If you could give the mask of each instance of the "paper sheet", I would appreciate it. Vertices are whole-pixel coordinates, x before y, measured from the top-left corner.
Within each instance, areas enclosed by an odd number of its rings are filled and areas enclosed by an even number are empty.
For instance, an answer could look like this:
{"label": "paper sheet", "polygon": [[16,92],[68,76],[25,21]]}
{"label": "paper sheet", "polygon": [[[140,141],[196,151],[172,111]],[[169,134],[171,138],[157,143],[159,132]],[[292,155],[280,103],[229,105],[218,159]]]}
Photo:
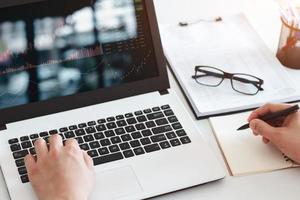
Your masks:
{"label": "paper sheet", "polygon": [[[190,26],[184,27],[173,25],[168,25],[161,27],[162,40],[165,54],[175,74],[198,115],[209,113],[216,113],[225,112],[249,108],[261,105],[269,101],[287,101],[294,100],[299,98],[295,87],[283,67],[262,41],[252,28],[243,14],[223,18],[223,22],[202,22]],[[264,80],[263,91],[254,96],[249,96],[237,93],[232,88],[229,80],[225,80],[219,87],[215,88],[199,85],[191,77],[194,73],[194,67],[197,65],[206,65],[216,67],[231,73],[247,73],[258,77]]]}

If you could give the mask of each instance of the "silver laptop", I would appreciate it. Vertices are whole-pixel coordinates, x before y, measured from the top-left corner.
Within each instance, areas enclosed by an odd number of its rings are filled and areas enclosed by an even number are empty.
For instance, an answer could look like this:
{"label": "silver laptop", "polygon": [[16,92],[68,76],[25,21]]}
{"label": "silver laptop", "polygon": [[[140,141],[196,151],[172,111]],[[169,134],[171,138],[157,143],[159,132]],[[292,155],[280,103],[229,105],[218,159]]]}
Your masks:
{"label": "silver laptop", "polygon": [[59,134],[65,139],[76,138],[81,148],[86,151],[93,159],[96,171],[96,187],[91,197],[92,200],[121,199],[143,199],[183,189],[223,178],[224,172],[199,131],[195,126],[184,107],[170,88],[153,4],[153,0],[44,0],[40,0],[5,5],[5,1],[1,3],[0,14],[0,144],[0,154],[1,168],[11,199],[16,200],[37,199],[29,182],[23,158],[28,154],[35,154],[33,143],[38,137],[47,140],[52,134]]}

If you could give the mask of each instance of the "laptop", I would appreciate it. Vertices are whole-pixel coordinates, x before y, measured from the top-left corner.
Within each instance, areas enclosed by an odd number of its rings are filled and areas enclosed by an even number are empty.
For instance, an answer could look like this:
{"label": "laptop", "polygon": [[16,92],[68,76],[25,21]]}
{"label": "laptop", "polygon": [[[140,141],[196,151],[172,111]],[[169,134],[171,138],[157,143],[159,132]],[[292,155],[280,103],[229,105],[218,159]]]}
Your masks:
{"label": "laptop", "polygon": [[165,60],[163,55],[153,1],[149,0],[55,0],[13,1],[5,0],[0,3],[0,88],[0,152],[1,168],[11,200],[28,200],[36,198],[29,181],[23,158],[28,154],[35,155],[34,142],[39,137],[47,141],[52,134],[60,134],[64,140],[76,138],[81,148],[92,157],[96,172],[96,187],[90,199],[94,200],[119,199],[144,199],[224,178],[224,172],[202,135],[196,127],[182,104],[169,86]]}

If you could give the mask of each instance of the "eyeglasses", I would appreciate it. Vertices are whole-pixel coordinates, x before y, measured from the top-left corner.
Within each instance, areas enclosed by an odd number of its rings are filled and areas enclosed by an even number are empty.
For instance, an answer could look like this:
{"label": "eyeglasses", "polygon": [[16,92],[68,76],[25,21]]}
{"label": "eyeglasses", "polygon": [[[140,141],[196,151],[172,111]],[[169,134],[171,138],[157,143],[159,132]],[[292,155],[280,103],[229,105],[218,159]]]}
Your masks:
{"label": "eyeglasses", "polygon": [[233,73],[235,74],[225,72],[217,68],[208,66],[196,66],[195,69],[195,75],[191,77],[196,80],[197,83],[203,85],[211,87],[218,87],[224,80],[225,79],[230,79],[232,88],[233,90],[242,94],[249,95],[256,95],[259,91],[263,91],[262,84],[263,86],[264,81],[261,79],[257,77],[248,74],[238,73]]}

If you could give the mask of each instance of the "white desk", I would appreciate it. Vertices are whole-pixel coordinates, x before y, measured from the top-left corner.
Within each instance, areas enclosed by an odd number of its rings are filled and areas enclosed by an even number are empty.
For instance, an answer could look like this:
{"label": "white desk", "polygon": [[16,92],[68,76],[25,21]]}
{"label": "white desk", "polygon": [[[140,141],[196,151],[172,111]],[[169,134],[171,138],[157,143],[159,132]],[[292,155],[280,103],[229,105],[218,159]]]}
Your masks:
{"label": "white desk", "polygon": [[[276,51],[280,27],[279,17],[275,3],[271,0],[155,0],[156,7],[158,18],[160,24],[176,23],[190,19],[197,19],[204,16],[221,16],[225,14],[232,14],[244,11],[252,24],[271,50],[275,53]],[[300,180],[300,169],[289,169],[275,172],[241,177],[230,177],[229,175],[224,179],[220,181],[200,186],[174,193],[155,198],[163,200],[195,200],[206,199],[213,200],[217,199],[228,200],[236,199],[251,200],[267,200],[265,199],[279,200],[286,199],[291,200],[300,198],[300,190],[299,186]],[[195,118],[195,123],[204,134],[219,159],[220,163],[225,167],[223,159],[215,141],[211,128],[207,120],[197,121]],[[171,89],[175,90],[184,103],[189,112],[193,116],[192,112],[186,101],[175,80],[170,72]],[[0,200],[8,200],[9,198],[4,184],[2,175],[0,173]],[[300,77],[300,71],[293,71],[289,70],[294,77]],[[197,156],[197,152],[195,152],[195,159]]]}

